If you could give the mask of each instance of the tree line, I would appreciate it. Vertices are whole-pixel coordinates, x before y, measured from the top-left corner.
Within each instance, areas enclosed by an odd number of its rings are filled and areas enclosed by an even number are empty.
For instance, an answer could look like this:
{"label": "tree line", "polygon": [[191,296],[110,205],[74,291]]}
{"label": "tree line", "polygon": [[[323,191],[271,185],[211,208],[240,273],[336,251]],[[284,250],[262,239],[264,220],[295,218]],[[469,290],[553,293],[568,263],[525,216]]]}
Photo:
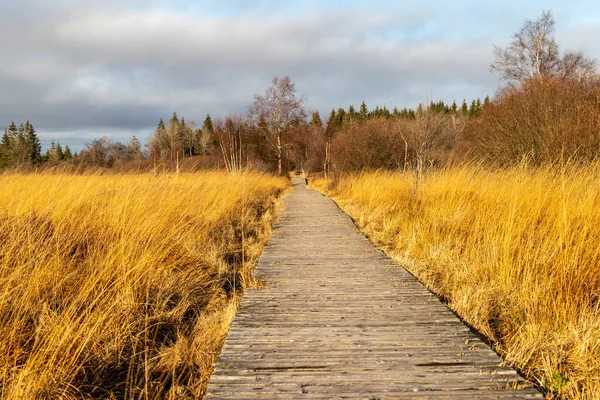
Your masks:
{"label": "tree line", "polygon": [[419,175],[425,169],[468,159],[503,165],[525,161],[535,164],[550,163],[560,159],[585,161],[596,158],[600,147],[600,84],[595,61],[580,53],[567,51],[561,55],[554,36],[555,23],[551,12],[545,11],[535,20],[527,20],[506,48],[494,47],[494,61],[489,68],[507,83],[493,96],[448,104],[442,101],[432,101],[409,108],[378,106],[370,109],[364,101],[358,106],[332,108],[324,122],[319,112],[306,109],[306,96],[298,94],[291,78],[275,76],[265,92],[254,96],[245,113],[230,115],[214,121],[208,113],[200,127],[175,113],[166,123],[161,119],[144,147],[135,136],[127,145],[104,138],[91,141],[77,154],[55,142],[43,155],[35,130],[29,121],[17,127],[13,122],[5,131],[0,144],[0,168],[22,165],[39,165],[64,161],[73,166],[114,167],[156,171],[201,168],[225,168],[234,174],[248,167],[281,174],[294,168],[327,175],[367,169],[389,169],[414,170]]}
{"label": "tree line", "polygon": [[[415,171],[417,177],[427,168],[474,160],[500,166],[525,162],[536,165],[564,160],[583,162],[596,158],[600,149],[600,82],[595,61],[578,52],[560,53],[554,34],[555,22],[550,11],[545,11],[535,20],[527,20],[506,48],[494,47],[494,61],[489,68],[506,82],[494,96],[447,104],[442,101],[431,101],[413,108],[393,109],[377,106],[371,109],[363,102],[359,107],[333,108],[324,121],[318,111],[309,112],[305,107],[306,97],[298,94],[290,77],[274,77],[270,87],[262,94],[257,94],[245,114],[229,116],[216,122],[212,130],[206,132],[207,154],[220,155],[224,167],[233,172],[250,167],[282,173],[293,168],[330,175],[367,169],[395,169]],[[180,156],[193,155],[193,147],[181,131]],[[162,129],[159,124],[154,143],[165,143],[160,146],[173,161],[173,152],[168,141],[160,141]],[[188,130],[190,140],[198,136]]]}

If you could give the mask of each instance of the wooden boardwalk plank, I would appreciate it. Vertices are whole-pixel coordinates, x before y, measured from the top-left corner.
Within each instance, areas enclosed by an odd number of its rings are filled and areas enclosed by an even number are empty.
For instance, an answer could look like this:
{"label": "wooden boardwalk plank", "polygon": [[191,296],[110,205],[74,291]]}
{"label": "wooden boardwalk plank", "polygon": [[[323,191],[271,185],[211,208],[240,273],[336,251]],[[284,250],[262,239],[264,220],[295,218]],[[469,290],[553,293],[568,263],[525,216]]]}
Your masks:
{"label": "wooden boardwalk plank", "polygon": [[257,265],[256,276],[266,283],[263,288],[247,290],[230,330],[207,390],[206,399],[284,399],[296,398],[329,399],[333,398],[366,399],[400,398],[405,399],[511,399],[542,398],[541,394],[511,368],[503,365],[501,359],[460,321],[448,308],[409,274],[372,245],[355,227],[350,218],[329,199],[305,187],[303,179],[294,178],[294,190],[286,201],[287,208]]}

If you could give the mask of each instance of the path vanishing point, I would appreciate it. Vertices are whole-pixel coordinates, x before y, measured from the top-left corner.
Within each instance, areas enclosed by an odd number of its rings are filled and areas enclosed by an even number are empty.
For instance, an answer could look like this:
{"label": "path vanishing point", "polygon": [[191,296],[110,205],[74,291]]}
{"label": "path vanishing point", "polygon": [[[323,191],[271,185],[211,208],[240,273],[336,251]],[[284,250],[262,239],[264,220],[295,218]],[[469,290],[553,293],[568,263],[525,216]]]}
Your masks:
{"label": "path vanishing point", "polygon": [[293,178],[293,191],[286,201],[287,205],[275,232],[257,264],[256,276],[265,282],[264,288],[247,290],[230,329],[207,390],[206,399],[332,399],[341,398],[364,399],[512,399],[543,398],[538,391],[510,367],[502,366],[501,358],[409,273],[386,256],[356,229],[351,219],[328,198],[305,186],[303,178]]}

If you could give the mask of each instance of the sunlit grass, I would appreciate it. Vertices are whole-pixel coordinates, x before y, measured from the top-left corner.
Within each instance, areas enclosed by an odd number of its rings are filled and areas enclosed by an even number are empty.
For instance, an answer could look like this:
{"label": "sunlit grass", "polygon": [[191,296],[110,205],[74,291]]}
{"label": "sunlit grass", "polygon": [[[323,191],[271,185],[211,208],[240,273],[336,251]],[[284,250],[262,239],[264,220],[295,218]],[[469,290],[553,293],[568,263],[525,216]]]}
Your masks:
{"label": "sunlit grass", "polygon": [[196,398],[201,395],[241,293],[250,276],[251,267],[269,236],[274,216],[274,200],[287,184],[285,179],[249,173],[234,177],[216,172],[175,176],[131,175],[99,176],[12,174],[0,176],[0,362],[0,391],[3,398]]}
{"label": "sunlit grass", "polygon": [[415,195],[414,174],[384,173],[367,173],[343,177],[336,185],[319,180],[314,185],[333,196],[367,234],[397,260],[407,267],[434,291],[446,298],[453,309],[494,342],[496,348],[508,362],[549,390],[565,398],[600,398],[600,164],[581,167],[535,169],[519,168],[491,171],[476,167],[460,167],[427,174]]}

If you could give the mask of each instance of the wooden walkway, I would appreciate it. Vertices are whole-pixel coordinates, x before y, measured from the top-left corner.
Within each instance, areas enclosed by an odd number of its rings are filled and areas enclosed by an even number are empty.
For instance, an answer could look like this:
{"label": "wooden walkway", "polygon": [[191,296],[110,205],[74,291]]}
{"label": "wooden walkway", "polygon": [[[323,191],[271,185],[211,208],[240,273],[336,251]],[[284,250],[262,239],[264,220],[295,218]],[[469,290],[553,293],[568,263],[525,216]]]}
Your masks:
{"label": "wooden walkway", "polygon": [[259,261],[256,274],[267,282],[264,288],[248,290],[234,320],[207,390],[206,399],[289,399],[296,398],[329,399],[335,398],[376,399],[402,398],[501,399],[542,398],[541,394],[511,368],[501,366],[502,360],[458,319],[452,312],[402,268],[396,265],[357,231],[350,218],[329,199],[305,187],[303,179],[294,178],[294,190],[287,200],[287,208],[274,235]]}

